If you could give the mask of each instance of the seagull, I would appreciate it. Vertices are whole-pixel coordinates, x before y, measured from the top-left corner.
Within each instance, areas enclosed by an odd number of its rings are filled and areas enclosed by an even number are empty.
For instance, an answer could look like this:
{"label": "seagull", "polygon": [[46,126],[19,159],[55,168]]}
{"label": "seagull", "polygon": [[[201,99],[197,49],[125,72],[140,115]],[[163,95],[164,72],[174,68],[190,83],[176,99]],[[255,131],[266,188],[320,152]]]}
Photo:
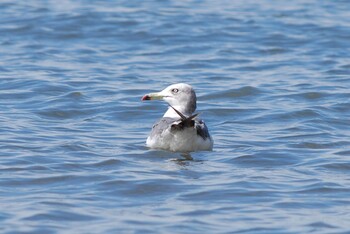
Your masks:
{"label": "seagull", "polygon": [[143,96],[141,100],[143,101],[150,100],[165,100],[169,105],[168,109],[160,120],[154,124],[150,134],[147,139],[146,144],[149,148],[166,150],[176,152],[185,152],[183,153],[198,151],[211,151],[213,147],[213,140],[210,135],[207,127],[203,120],[198,118],[198,114],[194,114],[196,107],[196,93],[190,85],[183,83],[177,83],[169,86],[163,90],[157,93],[150,93]]}

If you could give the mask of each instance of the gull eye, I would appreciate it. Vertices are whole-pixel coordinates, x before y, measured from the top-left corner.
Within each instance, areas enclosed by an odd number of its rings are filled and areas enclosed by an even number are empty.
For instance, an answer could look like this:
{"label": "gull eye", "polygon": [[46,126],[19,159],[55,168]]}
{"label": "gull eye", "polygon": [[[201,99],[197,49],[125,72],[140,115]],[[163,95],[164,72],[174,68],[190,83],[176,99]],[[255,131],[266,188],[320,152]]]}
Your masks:
{"label": "gull eye", "polygon": [[171,90],[173,93],[178,93],[179,89],[175,88]]}

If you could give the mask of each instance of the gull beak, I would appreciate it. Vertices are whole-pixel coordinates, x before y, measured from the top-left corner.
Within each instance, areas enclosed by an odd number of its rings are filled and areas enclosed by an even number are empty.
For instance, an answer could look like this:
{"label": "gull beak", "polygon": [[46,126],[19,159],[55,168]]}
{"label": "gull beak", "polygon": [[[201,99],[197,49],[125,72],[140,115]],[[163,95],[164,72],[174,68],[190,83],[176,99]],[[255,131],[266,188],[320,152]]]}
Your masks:
{"label": "gull beak", "polygon": [[161,100],[165,97],[160,93],[149,93],[151,94],[147,94],[143,96],[141,100],[143,101],[148,100]]}

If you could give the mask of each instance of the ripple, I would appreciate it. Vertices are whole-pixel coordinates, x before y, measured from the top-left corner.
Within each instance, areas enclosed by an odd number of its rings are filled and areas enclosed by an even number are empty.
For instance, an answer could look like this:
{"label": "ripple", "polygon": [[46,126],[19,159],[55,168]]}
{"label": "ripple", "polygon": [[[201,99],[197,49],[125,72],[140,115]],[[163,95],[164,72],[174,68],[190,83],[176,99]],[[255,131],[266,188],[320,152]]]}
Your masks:
{"label": "ripple", "polygon": [[278,153],[274,152],[270,151],[272,152],[263,152],[250,155],[243,155],[236,158],[232,160],[233,162],[234,163],[242,165],[258,167],[269,168],[294,165],[299,162],[299,159],[295,158],[291,158],[286,155],[282,153]]}
{"label": "ripple", "polygon": [[350,145],[350,142],[343,142],[325,143],[307,142],[303,142],[292,146],[298,148],[315,149],[327,149],[338,148],[343,146],[347,146]]}
{"label": "ripple", "polygon": [[202,100],[213,100],[217,99],[236,98],[241,98],[252,97],[257,96],[262,93],[262,90],[259,89],[254,87],[249,86],[245,86],[237,89],[231,89],[218,92],[213,92],[215,93],[208,94],[202,97]]}
{"label": "ripple", "polygon": [[350,167],[350,163],[346,162],[337,162],[333,163],[327,163],[319,166],[322,167],[325,169],[330,170],[337,172],[341,172],[342,171],[346,173],[348,172]]}
{"label": "ripple", "polygon": [[84,111],[73,109],[69,110],[51,109],[53,110],[41,111],[37,113],[42,117],[52,119],[64,119],[81,118],[85,118],[90,114],[86,111]]}
{"label": "ripple", "polygon": [[90,215],[84,214],[80,214],[75,212],[59,211],[52,211],[48,213],[41,213],[30,216],[23,219],[25,221],[38,221],[42,222],[49,221],[58,221],[63,222],[61,221],[70,222],[74,222],[89,221],[96,220],[97,217]]}
{"label": "ripple", "polygon": [[330,194],[336,193],[340,195],[342,193],[346,193],[350,191],[350,190],[339,185],[334,183],[317,183],[309,185],[307,187],[299,191],[300,193],[305,194],[317,194],[321,193],[325,195]]}

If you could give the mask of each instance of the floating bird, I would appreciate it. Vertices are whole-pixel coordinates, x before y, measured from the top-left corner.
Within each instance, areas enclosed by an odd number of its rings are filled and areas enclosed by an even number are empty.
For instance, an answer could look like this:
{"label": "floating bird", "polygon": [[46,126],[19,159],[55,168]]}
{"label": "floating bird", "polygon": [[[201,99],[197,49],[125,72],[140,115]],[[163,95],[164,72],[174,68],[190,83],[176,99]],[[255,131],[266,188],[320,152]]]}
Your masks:
{"label": "floating bird", "polygon": [[210,135],[208,129],[203,120],[198,118],[198,114],[194,114],[196,107],[196,93],[190,85],[183,83],[177,83],[169,86],[160,92],[147,94],[142,97],[141,101],[150,100],[164,100],[169,104],[169,108],[158,122],[154,124],[150,134],[147,139],[146,145],[151,148],[167,150],[177,152],[209,151],[213,149],[213,140]]}

